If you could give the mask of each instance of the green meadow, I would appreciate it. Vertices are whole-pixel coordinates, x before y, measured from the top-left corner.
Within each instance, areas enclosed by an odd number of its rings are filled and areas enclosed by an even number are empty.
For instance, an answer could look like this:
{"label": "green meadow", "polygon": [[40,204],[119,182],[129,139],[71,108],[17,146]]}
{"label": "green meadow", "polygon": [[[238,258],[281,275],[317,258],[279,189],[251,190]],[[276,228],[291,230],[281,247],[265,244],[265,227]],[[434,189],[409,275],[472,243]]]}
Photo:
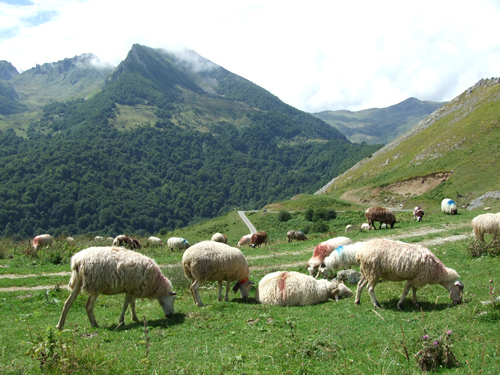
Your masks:
{"label": "green meadow", "polygon": [[[265,274],[278,270],[291,270],[306,273],[305,265],[317,243],[330,237],[345,235],[356,241],[380,236],[425,244],[448,266],[457,270],[465,286],[463,304],[453,306],[446,290],[438,285],[428,285],[418,290],[419,309],[413,306],[408,295],[401,312],[395,307],[403,289],[403,283],[380,282],[375,291],[383,309],[375,309],[365,289],[359,305],[355,305],[353,297],[317,305],[285,308],[257,304],[254,299],[255,287],[246,301],[230,291],[230,302],[217,302],[217,283],[206,283],[199,293],[206,307],[200,308],[193,304],[188,282],[180,266],[182,253],[146,244],[146,238],[140,238],[143,245],[141,252],[155,259],[178,293],[173,317],[165,318],[156,300],[138,300],[136,310],[142,322],[134,323],[127,312],[124,326],[117,324],[124,296],[99,296],[94,311],[100,328],[91,328],[85,310],[85,295],[80,295],[69,312],[64,330],[60,332],[55,328],[64,302],[69,294],[65,286],[69,280],[71,254],[89,246],[109,244],[97,242],[90,236],[77,237],[77,245],[72,247],[59,237],[51,249],[42,249],[35,255],[30,249],[28,240],[21,243],[5,239],[0,246],[0,336],[0,373],[5,374],[287,374],[417,374],[433,371],[444,374],[498,374],[500,370],[500,301],[494,301],[500,294],[498,249],[491,244],[478,251],[471,237],[470,220],[480,212],[461,212],[455,217],[429,213],[420,224],[412,221],[411,212],[396,212],[398,222],[394,229],[343,232],[346,223],[361,223],[360,212],[338,212],[337,217],[327,223],[330,229],[328,233],[308,233],[308,241],[287,243],[286,231],[307,226],[302,213],[292,211],[289,221],[279,221],[279,213],[258,211],[246,214],[256,227],[269,233],[270,242],[258,249],[242,247],[251,269],[251,279],[257,284]],[[248,232],[235,211],[225,216],[159,236],[164,240],[173,235],[186,237],[191,244],[210,237],[216,230],[226,234],[234,247],[239,238]],[[452,236],[463,236],[461,240],[438,243]],[[357,285],[347,285],[355,292]]]}

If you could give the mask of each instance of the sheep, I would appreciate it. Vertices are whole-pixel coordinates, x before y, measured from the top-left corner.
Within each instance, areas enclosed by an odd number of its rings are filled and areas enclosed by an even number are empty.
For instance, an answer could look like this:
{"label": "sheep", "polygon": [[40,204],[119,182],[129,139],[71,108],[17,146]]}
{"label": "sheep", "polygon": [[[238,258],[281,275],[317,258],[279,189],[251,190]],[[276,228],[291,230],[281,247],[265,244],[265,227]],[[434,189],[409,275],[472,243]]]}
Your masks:
{"label": "sheep", "polygon": [[316,304],[326,302],[330,298],[337,300],[343,297],[349,297],[354,294],[347,286],[337,281],[318,280],[311,276],[293,271],[279,271],[268,274],[263,277],[258,285],[255,296],[256,301],[259,303],[277,306],[300,306]]}
{"label": "sheep", "polygon": [[308,239],[302,231],[291,230],[287,232],[287,238],[289,243],[292,242],[293,239],[295,239],[299,241],[304,241]]}
{"label": "sheep", "polygon": [[119,235],[114,238],[114,239],[112,243],[113,246],[122,246],[126,247],[127,246],[131,249],[141,248],[141,246],[140,242],[136,239],[126,235]]}
{"label": "sheep", "polygon": [[354,231],[355,230],[355,226],[354,226],[350,224],[346,226],[345,230],[346,234],[348,232]]}
{"label": "sheep", "polygon": [[147,240],[148,243],[155,245],[161,246],[163,245],[163,241],[159,238],[158,237],[150,236]]}
{"label": "sheep", "polygon": [[34,250],[38,250],[39,247],[43,247],[45,246],[49,247],[52,246],[53,240],[52,236],[49,234],[43,234],[35,237],[34,238],[32,242]]}
{"label": "sheep", "polygon": [[180,250],[179,251],[188,249],[190,246],[189,242],[185,239],[180,237],[170,237],[167,241],[167,247],[171,249],[171,251],[178,250]]}
{"label": "sheep", "polygon": [[413,215],[415,221],[416,219],[419,223],[422,219],[424,215],[424,212],[422,208],[418,206],[416,206],[413,211]]}
{"label": "sheep", "polygon": [[456,215],[458,212],[457,206],[455,202],[453,200],[446,198],[442,200],[441,205],[441,211],[446,214],[451,215]]}
{"label": "sheep", "polygon": [[245,244],[249,244],[250,243],[252,234],[249,234],[242,236],[240,240],[238,242],[237,246],[240,247]]}
{"label": "sheep", "polygon": [[385,223],[387,229],[390,224],[392,229],[396,221],[395,216],[391,210],[386,208],[380,207],[369,207],[365,212],[365,216],[367,220],[369,226],[373,226],[374,229],[376,229],[374,222],[380,222],[379,230],[381,228],[382,224]]}
{"label": "sheep", "polygon": [[367,223],[362,223],[360,229],[363,230],[370,230],[370,225]]}
{"label": "sheep", "polygon": [[355,299],[356,304],[360,304],[360,295],[364,287],[368,284],[368,292],[375,307],[381,308],[375,294],[374,289],[380,278],[390,281],[406,281],[403,293],[396,307],[401,310],[404,299],[411,287],[413,294],[413,305],[418,306],[416,295],[417,288],[429,284],[439,284],[448,290],[454,304],[461,303],[464,286],[459,280],[459,274],[454,270],[446,267],[429,249],[417,244],[410,244],[380,238],[366,241],[358,251],[355,259],[359,262],[362,277],[358,284]]}
{"label": "sheep", "polygon": [[130,303],[132,314],[132,320],[139,322],[135,310],[135,299],[140,298],[158,299],[166,317],[171,316],[174,310],[174,302],[176,294],[173,290],[171,282],[164,276],[155,261],[150,258],[136,252],[119,247],[90,247],[75,254],[71,259],[72,274],[68,287],[72,292],[65,302],[57,327],[59,329],[63,329],[68,312],[81,290],[90,296],[85,305],[86,311],[92,327],[98,327],[93,311],[94,304],[99,294],[110,295],[125,293],[125,299],[122,311],[118,322],[123,325],[126,309]]}
{"label": "sheep", "polygon": [[487,234],[493,235],[493,242],[498,241],[498,237],[500,234],[500,214],[487,213],[476,216],[472,221],[473,233],[475,237],[476,241],[480,241],[484,243],[484,235]]}
{"label": "sheep", "polygon": [[194,303],[201,307],[203,306],[199,293],[199,287],[206,281],[218,281],[218,301],[222,301],[222,283],[226,280],[226,288],[225,301],[229,301],[228,296],[231,281],[237,281],[236,285],[232,288],[235,293],[239,288],[242,298],[248,298],[253,282],[249,280],[249,267],[243,253],[238,249],[225,244],[213,241],[202,241],[192,246],[183,253],[182,262],[185,276],[192,281],[190,289],[193,297]]}
{"label": "sheep", "polygon": [[259,231],[259,232],[252,234],[252,236],[250,241],[250,245],[252,248],[261,247],[259,246],[263,243],[267,245],[267,233],[264,231]]}
{"label": "sheep", "polygon": [[331,274],[333,278],[334,271],[349,269],[353,265],[358,265],[358,262],[356,260],[356,254],[358,250],[362,247],[363,242],[359,242],[355,243],[350,243],[352,244],[337,247],[334,251],[324,259],[322,263],[318,269],[318,275],[320,275],[324,278],[329,278],[327,277]]}
{"label": "sheep", "polygon": [[227,236],[222,234],[218,232],[211,237],[211,241],[219,242],[222,243],[227,244],[228,240]]}
{"label": "sheep", "polygon": [[351,244],[353,241],[346,237],[336,237],[320,243],[316,246],[310,259],[307,263],[307,269],[312,276],[316,276],[318,271],[318,267],[322,264],[325,258],[330,255],[333,250],[340,246],[345,245]]}
{"label": "sheep", "polygon": [[105,239],[101,236],[95,236],[94,240],[97,241],[102,241]]}

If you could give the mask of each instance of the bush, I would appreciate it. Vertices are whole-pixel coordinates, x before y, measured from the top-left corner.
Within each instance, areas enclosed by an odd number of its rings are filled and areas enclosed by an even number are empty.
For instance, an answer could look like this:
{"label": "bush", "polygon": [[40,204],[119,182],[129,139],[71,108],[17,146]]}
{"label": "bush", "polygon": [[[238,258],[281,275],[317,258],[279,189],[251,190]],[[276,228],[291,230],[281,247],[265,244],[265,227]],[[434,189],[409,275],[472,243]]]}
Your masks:
{"label": "bush", "polygon": [[279,212],[278,217],[278,221],[281,222],[286,222],[291,219],[291,214],[287,211],[282,210],[282,211]]}

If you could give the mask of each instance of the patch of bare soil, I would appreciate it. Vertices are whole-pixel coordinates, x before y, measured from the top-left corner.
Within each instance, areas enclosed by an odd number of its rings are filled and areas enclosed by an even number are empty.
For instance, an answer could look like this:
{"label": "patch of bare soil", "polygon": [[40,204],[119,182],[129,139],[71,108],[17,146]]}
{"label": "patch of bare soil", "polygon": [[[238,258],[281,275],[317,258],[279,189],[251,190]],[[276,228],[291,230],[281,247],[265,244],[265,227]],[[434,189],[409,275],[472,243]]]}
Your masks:
{"label": "patch of bare soil", "polygon": [[[374,205],[378,204],[391,202],[393,203],[401,201],[401,198],[408,198],[421,195],[432,190],[451,176],[452,172],[441,172],[423,176],[421,176],[402,181],[385,186],[381,188],[363,188],[351,190],[344,193],[341,197],[341,199],[357,203]],[[388,194],[389,197],[384,198],[384,194]]]}

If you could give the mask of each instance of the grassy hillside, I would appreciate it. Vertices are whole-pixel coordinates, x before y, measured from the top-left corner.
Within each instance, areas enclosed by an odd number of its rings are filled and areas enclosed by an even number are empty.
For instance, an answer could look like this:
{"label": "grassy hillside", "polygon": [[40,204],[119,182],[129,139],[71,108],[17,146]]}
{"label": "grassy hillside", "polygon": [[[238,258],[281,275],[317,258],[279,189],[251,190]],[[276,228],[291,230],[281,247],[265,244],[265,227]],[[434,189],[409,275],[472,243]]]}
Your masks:
{"label": "grassy hillside", "polygon": [[[500,137],[499,114],[500,86],[495,79],[483,80],[447,104],[409,131],[358,164],[337,178],[327,187],[326,192],[338,198],[342,197],[360,202],[368,203],[374,201],[407,204],[421,200],[439,201],[446,196],[463,204],[491,190],[497,190],[500,185],[500,175],[497,170],[500,151]],[[424,178],[444,174],[443,182],[428,191],[421,192],[417,188]],[[415,186],[413,190],[394,188],[405,183]]]}

